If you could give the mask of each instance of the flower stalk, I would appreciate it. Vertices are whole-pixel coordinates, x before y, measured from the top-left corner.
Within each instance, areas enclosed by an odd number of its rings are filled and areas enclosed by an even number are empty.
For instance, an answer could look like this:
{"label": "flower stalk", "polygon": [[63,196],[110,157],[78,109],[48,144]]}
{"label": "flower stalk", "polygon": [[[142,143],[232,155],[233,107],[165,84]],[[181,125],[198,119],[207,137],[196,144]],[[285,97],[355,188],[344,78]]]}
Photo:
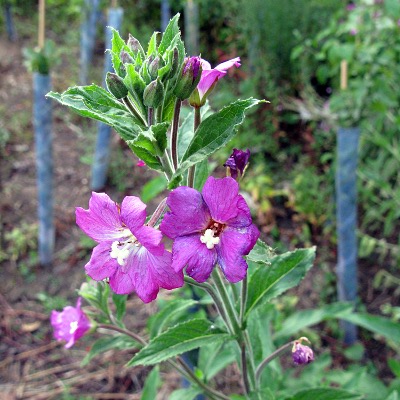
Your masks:
{"label": "flower stalk", "polygon": [[[194,135],[196,135],[196,132],[201,122],[201,112],[199,107],[195,107],[194,110]],[[189,168],[187,182],[189,187],[194,187],[195,171],[195,165],[194,165]]]}
{"label": "flower stalk", "polygon": [[180,99],[177,99],[175,105],[172,124],[171,137],[171,155],[174,171],[176,171],[178,166],[178,150],[177,148],[178,130],[180,113],[182,102]]}

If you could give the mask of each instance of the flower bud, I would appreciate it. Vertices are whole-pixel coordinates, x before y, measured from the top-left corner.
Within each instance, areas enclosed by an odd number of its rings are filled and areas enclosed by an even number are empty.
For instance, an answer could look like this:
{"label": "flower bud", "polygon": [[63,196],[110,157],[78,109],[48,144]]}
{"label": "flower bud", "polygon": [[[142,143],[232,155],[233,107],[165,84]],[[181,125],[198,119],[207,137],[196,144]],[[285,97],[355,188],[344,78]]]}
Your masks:
{"label": "flower bud", "polygon": [[240,172],[240,176],[244,176],[243,175],[248,163],[250,155],[250,150],[248,149],[244,151],[234,148],[232,153],[225,163],[223,165],[229,169],[230,176],[235,180]]}
{"label": "flower bud", "polygon": [[127,45],[131,50],[134,54],[137,54],[139,51],[143,57],[144,55],[144,51],[139,41],[130,34],[129,35],[129,39],[128,37]]}
{"label": "flower bud", "polygon": [[157,78],[158,79],[154,80],[148,84],[144,90],[143,99],[144,104],[148,107],[155,108],[159,106],[162,102],[164,97],[164,87],[161,81]]}
{"label": "flower bud", "polygon": [[123,64],[130,63],[134,64],[134,60],[131,56],[130,54],[123,50],[120,53],[120,59]]}
{"label": "flower bud", "polygon": [[106,76],[106,84],[109,91],[112,95],[118,99],[120,99],[125,98],[128,94],[128,90],[125,85],[122,79],[117,75],[113,73],[109,72],[108,72]]}
{"label": "flower bud", "polygon": [[312,349],[308,346],[301,344],[302,340],[309,342],[307,338],[303,337],[298,340],[295,341],[292,350],[292,356],[293,362],[297,365],[309,364],[310,363],[315,360],[314,359],[314,355]]}
{"label": "flower bud", "polygon": [[150,76],[153,80],[157,78],[158,74],[158,70],[160,67],[161,61],[162,61],[159,56],[156,56],[153,61],[150,62],[148,66],[148,69]]}
{"label": "flower bud", "polygon": [[196,87],[200,80],[202,70],[200,57],[189,57],[185,59],[185,60],[181,68],[181,72],[176,85],[174,89],[174,93],[180,100],[184,100],[188,98]]}

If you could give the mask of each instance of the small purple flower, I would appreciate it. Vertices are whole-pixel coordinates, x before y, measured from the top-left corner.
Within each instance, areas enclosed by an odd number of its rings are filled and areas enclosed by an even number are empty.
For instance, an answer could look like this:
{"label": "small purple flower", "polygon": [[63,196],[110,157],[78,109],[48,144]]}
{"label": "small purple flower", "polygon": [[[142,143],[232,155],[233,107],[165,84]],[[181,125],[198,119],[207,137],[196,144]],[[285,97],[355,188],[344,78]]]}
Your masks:
{"label": "small purple flower", "polygon": [[89,319],[81,309],[81,298],[79,297],[76,304],[76,307],[69,306],[65,307],[60,313],[54,310],[51,313],[51,324],[54,330],[54,338],[59,341],[64,340],[67,342],[64,348],[69,348],[89,330],[91,326]]}
{"label": "small purple flower", "polygon": [[204,105],[206,100],[208,96],[214,88],[218,80],[227,74],[227,70],[233,67],[241,67],[240,57],[236,57],[236,58],[229,60],[218,65],[213,69],[208,61],[201,59],[202,71],[201,77],[200,81],[190,97],[189,102],[193,107],[200,107]]}
{"label": "small purple flower", "polygon": [[315,360],[314,359],[314,355],[312,349],[308,346],[302,344],[301,342],[304,340],[308,342],[308,339],[304,338],[300,338],[300,339],[295,341],[292,350],[292,356],[293,362],[297,365],[309,364],[310,363]]}
{"label": "small purple flower", "polygon": [[146,163],[142,160],[140,158],[136,164],[136,166],[141,167],[147,166],[146,165]]}
{"label": "small purple flower", "polygon": [[356,28],[352,28],[350,31],[350,35],[355,36],[358,32]]}
{"label": "small purple flower", "polygon": [[357,6],[353,3],[351,3],[346,6],[347,11],[353,11],[356,7]]}
{"label": "small purple flower", "polygon": [[195,88],[198,84],[201,78],[201,73],[202,69],[201,58],[197,56],[192,56],[186,58],[181,68],[180,77],[178,80],[174,89],[174,93],[180,100],[184,100],[188,98],[192,93]]}
{"label": "small purple flower", "polygon": [[254,246],[259,236],[259,231],[252,222],[249,208],[244,199],[239,193],[238,183],[230,177],[219,179],[209,177],[206,182],[201,193],[192,188],[183,186],[172,191],[167,200],[170,211],[165,215],[160,227],[161,231],[167,236],[174,240],[172,251],[172,265],[175,271],[182,271],[185,265],[187,274],[198,282],[203,282],[207,280],[216,264],[218,263],[227,279],[233,283],[240,281],[245,277],[248,266],[243,256],[248,254]]}
{"label": "small purple flower", "polygon": [[93,192],[89,204],[89,210],[85,210],[79,207],[76,210],[76,221],[79,227],[90,237],[99,243],[93,250],[91,258],[85,267],[86,273],[97,282],[108,278],[111,289],[118,294],[128,294],[135,291],[144,303],[148,303],[156,298],[160,287],[167,289],[177,288],[183,286],[183,273],[175,272],[171,267],[171,253],[165,250],[164,246],[161,242],[162,238],[161,232],[150,226],[145,225],[146,213],[146,206],[138,197],[132,196],[125,197],[120,206],[113,202],[106,194]]}
{"label": "small purple flower", "polygon": [[239,172],[240,172],[240,176],[243,176],[244,171],[248,163],[250,155],[250,150],[248,149],[245,151],[234,148],[232,153],[225,163],[224,166],[229,168],[230,172],[230,176],[235,179],[237,178]]}

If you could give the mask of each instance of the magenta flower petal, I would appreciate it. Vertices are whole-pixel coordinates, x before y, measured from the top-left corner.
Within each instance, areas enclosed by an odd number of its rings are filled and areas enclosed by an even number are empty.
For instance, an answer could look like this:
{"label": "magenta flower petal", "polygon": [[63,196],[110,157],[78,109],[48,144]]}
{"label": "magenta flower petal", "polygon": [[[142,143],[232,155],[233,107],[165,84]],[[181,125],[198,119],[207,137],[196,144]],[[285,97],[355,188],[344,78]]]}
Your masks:
{"label": "magenta flower petal", "polygon": [[211,273],[213,268],[216,263],[217,255],[215,249],[209,249],[200,241],[200,237],[197,233],[193,235],[178,237],[174,240],[173,247],[173,254],[172,265],[175,271],[180,271],[187,265],[186,273],[198,282],[203,282],[207,280]]}
{"label": "magenta flower petal", "polygon": [[210,210],[211,217],[218,222],[226,222],[234,218],[238,215],[239,210],[237,206],[239,186],[237,182],[232,178],[228,177],[221,179],[217,179],[209,177],[203,187],[202,194],[203,198]]}
{"label": "magenta flower petal", "polygon": [[78,298],[76,307],[68,306],[64,308],[62,312],[52,311],[50,321],[54,331],[54,338],[57,340],[63,340],[67,342],[64,348],[69,348],[89,330],[91,326],[89,319],[81,309],[81,298]]}
{"label": "magenta flower petal", "polygon": [[237,214],[232,218],[226,221],[226,222],[230,227],[237,228],[241,228],[249,226],[252,224],[252,220],[250,210],[246,202],[242,196],[238,194],[236,204]]}
{"label": "magenta flower petal", "polygon": [[152,253],[156,255],[160,256],[164,254],[164,246],[161,242],[162,238],[162,233],[154,228],[149,226],[143,226],[135,231],[135,235],[139,242],[147,249]]}
{"label": "magenta flower petal", "polygon": [[181,287],[184,283],[182,271],[175,272],[172,268],[172,254],[164,249],[163,257],[155,257],[150,253],[148,253],[148,260],[150,265],[151,265],[153,276],[158,282],[158,285],[161,287],[169,290]]}
{"label": "magenta flower petal", "polygon": [[121,223],[117,205],[111,200],[107,194],[103,193],[97,193],[93,192],[89,204],[89,210],[85,210],[79,207],[76,208],[76,220],[77,224],[89,237],[98,242],[113,240],[118,240],[121,236]]}
{"label": "magenta flower petal", "polygon": [[166,214],[160,226],[160,230],[167,236],[173,239],[179,236],[188,235],[201,230],[205,228],[209,219],[209,211],[200,193],[194,189],[182,186],[172,191],[168,196],[167,203],[171,211]]}
{"label": "magenta flower petal", "polygon": [[89,262],[85,266],[85,270],[88,276],[97,281],[103,280],[112,276],[119,267],[116,259],[110,257],[111,242],[102,242],[94,248]]}
{"label": "magenta flower petal", "polygon": [[[217,247],[218,257],[218,262],[225,276],[230,282],[235,283],[241,280],[245,277],[248,267],[246,262],[243,258],[243,256],[248,254],[249,250],[254,246],[259,234],[258,230],[254,227],[253,229],[247,230],[246,229],[240,230],[228,228],[220,235],[220,243]],[[257,230],[257,235],[255,231],[255,230]]]}
{"label": "magenta flower petal", "polygon": [[129,229],[135,235],[135,231],[143,226],[145,222],[146,216],[146,206],[138,197],[134,196],[128,196],[123,199],[121,206],[121,220]]}
{"label": "magenta flower petal", "polygon": [[114,293],[119,294],[130,294],[136,290],[136,286],[133,280],[130,272],[130,268],[133,264],[129,264],[129,268],[122,268],[120,267],[115,270],[114,274],[110,276],[109,281],[110,286]]}
{"label": "magenta flower petal", "polygon": [[203,98],[206,93],[210,90],[213,85],[227,73],[226,71],[221,71],[214,69],[213,70],[209,70],[203,71],[201,79],[197,87],[197,89],[199,93],[200,98]]}

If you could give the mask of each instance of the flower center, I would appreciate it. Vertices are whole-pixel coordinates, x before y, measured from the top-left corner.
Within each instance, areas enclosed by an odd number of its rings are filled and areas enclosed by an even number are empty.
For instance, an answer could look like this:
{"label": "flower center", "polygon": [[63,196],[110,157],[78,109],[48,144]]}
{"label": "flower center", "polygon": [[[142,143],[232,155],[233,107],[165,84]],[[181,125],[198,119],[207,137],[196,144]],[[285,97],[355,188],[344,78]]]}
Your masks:
{"label": "flower center", "polygon": [[128,258],[131,251],[134,247],[138,247],[141,245],[140,244],[137,240],[132,234],[128,239],[122,242],[120,241],[116,241],[112,243],[111,248],[110,257],[116,259],[118,263],[120,266],[124,266],[126,263],[127,258]]}
{"label": "flower center", "polygon": [[206,229],[204,233],[200,238],[200,241],[205,244],[208,249],[213,249],[216,244],[219,244],[221,238],[213,236],[217,233],[212,229]]}
{"label": "flower center", "polygon": [[75,332],[78,328],[78,321],[72,321],[70,324],[70,332],[68,333],[72,334],[75,333]]}

